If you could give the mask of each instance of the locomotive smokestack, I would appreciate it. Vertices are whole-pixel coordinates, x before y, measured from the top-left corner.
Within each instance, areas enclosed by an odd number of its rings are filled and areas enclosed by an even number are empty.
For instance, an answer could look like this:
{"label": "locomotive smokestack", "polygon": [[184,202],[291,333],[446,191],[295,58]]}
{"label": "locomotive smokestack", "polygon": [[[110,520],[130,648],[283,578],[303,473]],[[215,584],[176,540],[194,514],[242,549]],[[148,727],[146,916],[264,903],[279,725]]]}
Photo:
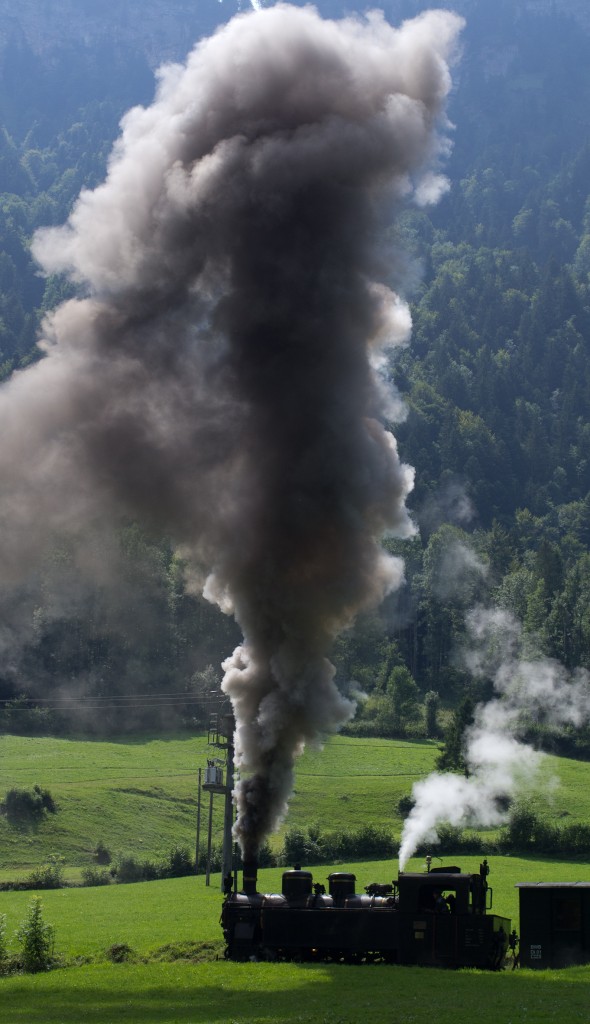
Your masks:
{"label": "locomotive smokestack", "polygon": [[254,895],[257,891],[257,878],[258,864],[257,860],[250,860],[244,861],[243,868],[243,892],[248,895]]}

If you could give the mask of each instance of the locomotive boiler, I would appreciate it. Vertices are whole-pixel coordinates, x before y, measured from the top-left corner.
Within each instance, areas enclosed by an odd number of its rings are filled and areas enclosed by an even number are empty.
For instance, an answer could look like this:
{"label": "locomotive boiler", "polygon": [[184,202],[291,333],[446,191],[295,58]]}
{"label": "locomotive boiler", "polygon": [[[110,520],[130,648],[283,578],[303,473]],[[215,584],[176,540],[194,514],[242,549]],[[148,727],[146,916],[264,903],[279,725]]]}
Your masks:
{"label": "locomotive boiler", "polygon": [[263,894],[257,891],[257,873],[255,864],[244,864],[242,891],[228,891],[223,904],[221,920],[226,943],[226,957],[235,960],[326,960],[352,963],[378,961],[401,964],[498,969],[503,964],[511,930],[511,920],[491,913],[493,892],[488,883],[489,864],[484,860],[477,875],[464,873],[456,866],[434,868],[423,873],[400,872],[396,882],[368,884],[362,894],[356,892],[356,875],[346,872],[333,872],[328,877],[328,891],[322,883],[314,883],[311,872],[297,868],[283,872],[281,892]]}

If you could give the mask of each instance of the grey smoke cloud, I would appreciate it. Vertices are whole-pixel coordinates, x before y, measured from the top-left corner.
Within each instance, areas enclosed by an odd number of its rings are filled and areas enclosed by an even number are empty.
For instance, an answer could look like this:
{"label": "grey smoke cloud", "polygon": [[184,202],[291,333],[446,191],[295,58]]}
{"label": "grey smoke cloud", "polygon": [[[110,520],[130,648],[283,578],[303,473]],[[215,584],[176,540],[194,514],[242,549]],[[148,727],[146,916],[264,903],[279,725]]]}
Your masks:
{"label": "grey smoke cloud", "polygon": [[20,581],[58,534],[78,538],[81,552],[87,530],[132,515],[170,536],[187,561],[191,581],[239,621],[245,641],[226,661],[223,687],[232,699],[237,721],[237,837],[249,857],[279,820],[292,787],[294,760],[306,742],[337,729],[354,709],[338,692],[328,654],[335,634],[403,581],[403,565],[380,549],[383,533],[408,536],[414,531],[403,502],[414,480],[382,422],[398,407],[383,381],[384,351],[407,340],[411,323],[407,307],[394,292],[379,238],[401,200],[434,201],[447,187],[437,168],[449,145],[437,129],[450,83],[448,64],[462,20],[449,12],[430,11],[394,30],[379,13],[339,22],[323,21],[314,9],[279,5],[240,16],[196,46],[185,64],[161,68],[154,103],[127,113],[102,186],[81,194],[65,227],[38,231],[32,249],[46,273],[63,273],[79,286],[79,295],[46,317],[41,344],[46,358],[13,379],[0,393],[1,569],[5,580]]}
{"label": "grey smoke cloud", "polygon": [[418,512],[419,524],[430,532],[433,532],[444,523],[467,524],[473,520],[475,514],[475,510],[462,482],[454,478],[445,482],[439,490],[428,497],[422,505]]}
{"label": "grey smoke cloud", "polygon": [[468,614],[467,623],[470,645],[465,657],[467,667],[475,676],[492,679],[495,693],[493,699],[476,707],[474,722],[465,734],[465,761],[470,774],[466,777],[445,773],[434,773],[413,786],[414,806],[405,823],[399,853],[400,871],[422,841],[437,842],[437,826],[445,821],[456,826],[487,826],[504,824],[507,814],[506,807],[515,796],[534,792],[543,755],[521,739],[527,726],[538,721],[557,727],[568,725],[579,726],[590,720],[590,676],[584,669],[570,673],[557,661],[536,656],[529,651],[530,641],[524,636],[519,622],[504,609],[477,607]]}

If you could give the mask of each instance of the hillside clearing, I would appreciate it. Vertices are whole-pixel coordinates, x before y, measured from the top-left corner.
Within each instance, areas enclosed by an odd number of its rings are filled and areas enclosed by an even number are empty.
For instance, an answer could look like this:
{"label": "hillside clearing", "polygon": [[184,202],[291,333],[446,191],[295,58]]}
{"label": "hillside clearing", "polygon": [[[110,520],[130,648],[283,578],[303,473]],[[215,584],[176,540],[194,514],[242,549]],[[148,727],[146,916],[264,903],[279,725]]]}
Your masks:
{"label": "hillside clearing", "polygon": [[[0,800],[11,786],[30,787],[36,784],[49,788],[57,803],[58,814],[44,816],[40,821],[16,827],[0,816],[0,880],[12,879],[55,854],[65,857],[66,877],[79,881],[81,867],[92,862],[93,850],[101,840],[115,856],[133,855],[142,859],[161,860],[176,845],[194,850],[197,812],[197,772],[212,754],[205,734],[190,736],[183,734],[160,737],[147,736],[119,742],[5,735],[1,737]],[[358,739],[339,736],[329,739],[323,749],[307,749],[296,767],[296,786],[284,825],[270,841],[278,851],[286,828],[320,822],[323,831],[357,828],[366,824],[391,828],[393,836],[399,836],[403,824],[397,808],[400,797],[410,795],[413,784],[434,769],[439,746],[433,741]],[[542,772],[543,790],[531,802],[538,812],[567,822],[590,822],[590,763],[546,756]],[[222,801],[214,799],[214,839],[221,837]],[[209,804],[204,800],[203,817]]]}

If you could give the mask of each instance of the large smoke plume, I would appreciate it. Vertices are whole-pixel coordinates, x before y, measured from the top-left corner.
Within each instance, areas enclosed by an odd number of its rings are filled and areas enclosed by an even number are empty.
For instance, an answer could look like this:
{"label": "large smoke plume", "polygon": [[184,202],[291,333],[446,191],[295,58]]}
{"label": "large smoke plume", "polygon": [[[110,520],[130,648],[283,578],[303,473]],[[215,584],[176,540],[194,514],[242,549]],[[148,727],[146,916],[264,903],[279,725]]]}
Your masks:
{"label": "large smoke plume", "polygon": [[293,760],[306,741],[337,729],[351,714],[353,706],[339,695],[327,657],[334,635],[403,580],[403,565],[384,554],[378,541],[387,530],[403,537],[413,530],[404,505],[413,473],[399,461],[394,440],[382,425],[395,406],[380,375],[384,349],[407,340],[410,323],[407,307],[394,293],[400,263],[382,241],[395,204],[413,193],[419,202],[434,201],[446,186],[436,169],[448,145],[435,128],[451,83],[447,66],[462,20],[449,12],[430,11],[394,30],[379,13],[339,22],[323,21],[314,9],[280,5],[240,16],[195,48],[185,64],[161,68],[155,102],[127,113],[102,186],[82,193],[65,227],[38,232],[33,251],[46,273],[65,273],[79,288],[79,296],[58,308],[43,324],[43,360],[12,379],[0,398],[1,568],[4,580],[19,583],[57,534],[83,538],[87,529],[131,515],[166,533],[184,554],[192,582],[237,618],[245,640],[225,664],[224,688],[235,706],[239,768],[237,836],[249,857],[281,816],[292,784]]}

